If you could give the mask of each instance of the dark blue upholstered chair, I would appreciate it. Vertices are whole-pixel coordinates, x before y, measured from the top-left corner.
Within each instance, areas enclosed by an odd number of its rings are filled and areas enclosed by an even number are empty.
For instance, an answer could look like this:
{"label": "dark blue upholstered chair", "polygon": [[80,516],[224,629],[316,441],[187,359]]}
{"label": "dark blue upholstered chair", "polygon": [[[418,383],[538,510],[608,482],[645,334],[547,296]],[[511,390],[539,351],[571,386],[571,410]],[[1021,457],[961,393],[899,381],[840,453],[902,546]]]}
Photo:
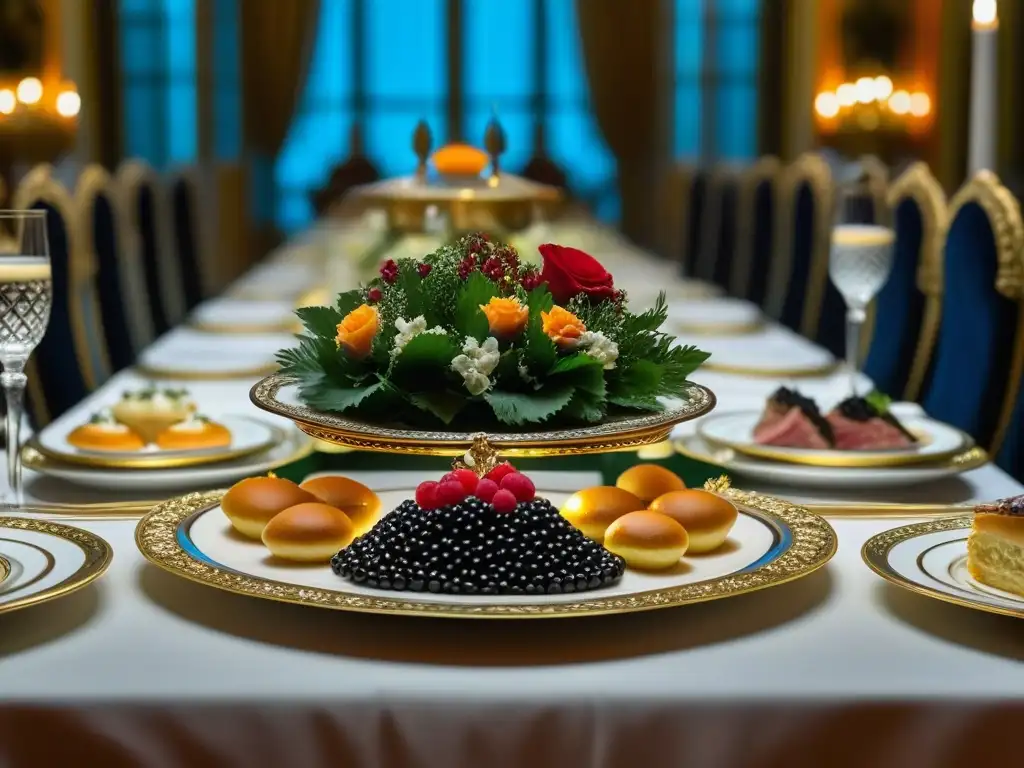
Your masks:
{"label": "dark blue upholstered chair", "polygon": [[686,198],[686,207],[684,211],[685,226],[684,231],[683,274],[688,277],[694,277],[699,255],[703,234],[704,221],[707,209],[708,173],[703,169],[697,169],[691,179],[691,183]]}
{"label": "dark blue upholstered chair", "polygon": [[950,204],[950,220],[943,260],[944,297],[934,362],[922,402],[929,415],[959,427],[973,436],[985,448],[997,448],[1001,433],[1006,433],[1001,419],[1013,404],[1007,402],[1007,393],[1016,394],[1020,375],[1013,364],[1022,340],[1017,333],[1020,317],[1021,253],[1024,248],[1024,235],[1018,203],[993,173],[981,172],[958,192]]}
{"label": "dark blue upholstered chair", "polygon": [[713,262],[710,272],[710,281],[728,291],[731,281],[731,275],[735,262],[737,235],[738,178],[730,173],[720,184],[717,204],[718,212],[718,236],[712,244]]}
{"label": "dark blue upholstered chair", "polygon": [[893,224],[895,232],[893,269],[890,278],[878,295],[874,307],[874,331],[864,366],[865,373],[874,381],[877,388],[895,398],[916,400],[933,351],[941,309],[942,250],[948,222],[945,195],[925,163],[919,163],[907,170],[892,186],[889,197],[893,208]]}
{"label": "dark blue upholstered chair", "polygon": [[763,308],[767,297],[769,270],[775,245],[776,190],[781,166],[776,157],[762,157],[742,173],[738,187],[735,260],[730,279],[730,294],[746,299]]}
{"label": "dark blue upholstered chair", "polygon": [[186,172],[170,178],[171,205],[175,254],[178,259],[186,310],[190,311],[204,299],[204,293],[200,261],[200,234],[198,216],[200,202],[197,198],[198,192],[194,180]]}

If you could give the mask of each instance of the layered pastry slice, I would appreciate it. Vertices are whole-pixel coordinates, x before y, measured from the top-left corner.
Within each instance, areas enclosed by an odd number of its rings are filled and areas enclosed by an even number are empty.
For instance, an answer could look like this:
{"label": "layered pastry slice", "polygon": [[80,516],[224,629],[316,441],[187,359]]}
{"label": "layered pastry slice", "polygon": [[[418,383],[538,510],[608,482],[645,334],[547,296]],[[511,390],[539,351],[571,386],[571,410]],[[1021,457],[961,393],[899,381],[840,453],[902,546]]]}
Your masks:
{"label": "layered pastry slice", "polygon": [[865,397],[851,397],[837,405],[826,417],[834,436],[836,449],[845,450],[879,450],[909,448],[917,443],[917,438],[904,427],[888,409],[889,401],[886,397],[877,393],[873,393]]}
{"label": "layered pastry slice", "polygon": [[833,446],[834,440],[831,426],[821,414],[816,404],[813,400],[785,387],[781,387],[769,399],[760,420],[754,430],[754,439],[757,444],[799,448],[825,449]]}
{"label": "layered pastry slice", "polygon": [[1024,495],[976,506],[972,530],[967,543],[968,554],[967,565],[969,573],[978,581],[998,589],[1024,596]]}

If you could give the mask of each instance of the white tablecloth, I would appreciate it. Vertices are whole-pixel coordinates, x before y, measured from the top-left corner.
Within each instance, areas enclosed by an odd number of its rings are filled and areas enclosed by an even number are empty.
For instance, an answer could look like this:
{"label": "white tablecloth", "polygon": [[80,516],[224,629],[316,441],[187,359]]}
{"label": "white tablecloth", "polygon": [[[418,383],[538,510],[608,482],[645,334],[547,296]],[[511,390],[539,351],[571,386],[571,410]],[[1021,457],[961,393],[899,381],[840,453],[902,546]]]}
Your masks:
{"label": "white tablecloth", "polygon": [[[320,611],[230,595],[176,578],[146,564],[133,545],[133,521],[75,522],[109,540],[116,553],[111,569],[100,582],[64,599],[0,617],[0,765],[306,766],[599,766],[889,766],[994,764],[994,750],[1017,743],[1015,712],[1024,689],[1024,644],[1019,621],[942,604],[887,585],[864,567],[858,551],[869,535],[907,521],[835,519],[840,550],[828,567],[798,582],[750,595],[685,608],[624,616],[536,622],[443,621]],[[887,495],[906,501],[957,502],[1019,493],[1022,487],[992,466],[949,483]],[[722,410],[759,406],[770,384],[703,372],[698,378],[716,390]],[[246,411],[248,381],[190,384],[208,410]],[[31,493],[51,499],[91,495],[32,478]],[[841,377],[801,385],[819,396],[841,395],[847,381]],[[109,382],[107,391],[133,385],[130,371]]]}

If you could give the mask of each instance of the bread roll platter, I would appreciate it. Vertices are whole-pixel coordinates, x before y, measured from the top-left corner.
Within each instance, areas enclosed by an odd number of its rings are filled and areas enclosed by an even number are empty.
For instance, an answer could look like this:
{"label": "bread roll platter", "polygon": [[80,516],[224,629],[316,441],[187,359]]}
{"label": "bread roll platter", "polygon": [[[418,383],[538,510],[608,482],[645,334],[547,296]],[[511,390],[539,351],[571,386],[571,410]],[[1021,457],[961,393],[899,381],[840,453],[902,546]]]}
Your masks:
{"label": "bread roll platter", "polygon": [[550,618],[620,613],[683,605],[751,592],[799,578],[825,565],[836,549],[835,533],[823,519],[783,501],[729,489],[725,483],[713,484],[713,491],[684,489],[682,482],[657,465],[641,465],[618,477],[618,485],[582,488],[574,492],[544,489],[503,461],[482,477],[463,468],[436,479],[393,484],[377,492],[360,482],[360,475],[312,477],[299,484],[272,476],[248,479],[223,492],[193,494],[160,504],[138,523],[135,542],[148,560],[176,575],[232,593],[316,607],[374,613],[457,618]]}
{"label": "bread roll platter", "polygon": [[882,532],[867,541],[862,550],[862,558],[872,570],[890,583],[928,597],[982,611],[1024,618],[1024,496],[975,506],[972,514],[903,526]]}

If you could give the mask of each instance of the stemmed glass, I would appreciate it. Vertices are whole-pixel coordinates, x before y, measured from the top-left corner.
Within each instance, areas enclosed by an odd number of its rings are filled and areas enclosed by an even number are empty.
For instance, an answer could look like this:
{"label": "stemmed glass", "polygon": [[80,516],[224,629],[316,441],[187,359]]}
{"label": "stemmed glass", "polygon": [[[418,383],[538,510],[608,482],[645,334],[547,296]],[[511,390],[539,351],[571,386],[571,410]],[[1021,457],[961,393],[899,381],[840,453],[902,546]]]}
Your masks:
{"label": "stemmed glass", "polygon": [[868,306],[887,281],[892,269],[894,234],[889,222],[889,210],[877,210],[875,197],[866,177],[862,175],[854,181],[838,185],[835,191],[835,216],[831,239],[829,272],[832,283],[843,297],[847,306],[846,363],[850,378],[851,395],[856,396],[859,367],[860,337]]}
{"label": "stemmed glass", "polygon": [[52,298],[52,280],[45,210],[0,210],[0,363],[2,367],[0,378],[6,401],[6,436],[8,481],[15,505],[20,506],[23,502],[21,475],[20,432],[23,416],[23,401],[27,377],[24,370],[32,352],[43,338],[49,321]]}

